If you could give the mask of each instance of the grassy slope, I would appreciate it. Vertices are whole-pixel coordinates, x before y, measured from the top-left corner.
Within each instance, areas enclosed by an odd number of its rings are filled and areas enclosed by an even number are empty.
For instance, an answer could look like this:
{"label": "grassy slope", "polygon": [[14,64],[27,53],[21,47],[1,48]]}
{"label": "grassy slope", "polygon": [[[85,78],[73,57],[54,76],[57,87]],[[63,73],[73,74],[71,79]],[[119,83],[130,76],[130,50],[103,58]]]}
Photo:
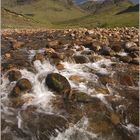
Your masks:
{"label": "grassy slope", "polygon": [[[52,24],[58,22],[66,20],[69,20],[81,17],[84,15],[85,15],[85,13],[81,11],[78,7],[72,6],[69,8],[68,8],[64,5],[66,4],[61,2],[50,0],[40,0],[36,2],[34,2],[31,4],[20,5],[12,6],[12,2],[8,1],[10,2],[8,4],[4,3],[3,2],[4,7],[8,8],[9,9],[18,13],[25,14],[23,15],[29,14],[33,14],[34,16],[30,17],[37,21],[41,23],[41,25],[44,24],[44,26],[52,27]],[[7,1],[9,0],[5,0]]]}
{"label": "grassy slope", "polygon": [[[2,11],[2,27],[6,28],[6,24],[10,24],[11,27],[16,25],[16,27],[27,27],[25,26],[37,27],[60,28],[67,28],[65,27],[71,28],[84,27],[91,28],[99,26],[100,27],[112,27],[119,26],[117,27],[128,26],[134,26],[138,27],[138,23],[139,17],[138,12],[124,13],[125,14],[116,15],[116,13],[123,10],[130,5],[128,3],[124,3],[117,7],[115,6],[110,5],[106,7],[103,8],[95,14],[88,15],[77,8],[78,7],[72,6],[70,9],[66,7],[63,3],[57,1],[49,0],[38,0],[38,2],[35,2],[31,4],[21,5],[19,5],[15,6],[14,1],[16,0],[3,0],[4,2],[4,6],[13,11],[24,14],[34,14],[34,16],[28,18],[32,18],[40,23],[36,24],[38,23],[33,23],[30,19],[29,23],[26,18],[22,21],[21,18],[9,15],[6,12],[5,16]],[[5,3],[8,2],[8,4]]]}
{"label": "grassy slope", "polygon": [[100,27],[114,27],[119,26],[117,27],[128,26],[133,26],[138,27],[139,25],[139,13],[137,12],[125,13],[118,15],[116,15],[118,12],[124,10],[124,7],[126,7],[130,6],[124,3],[125,4],[117,7],[111,6],[107,6],[109,7],[104,8],[100,11],[95,14],[92,14],[88,16],[81,18],[80,18],[76,20],[71,20],[59,23],[57,23],[61,26],[65,26],[65,25],[69,26],[78,27],[78,26],[83,27],[91,28],[99,26]]}
{"label": "grassy slope", "polygon": [[24,27],[29,28],[33,28],[31,27],[35,26],[33,27],[38,26],[38,23],[29,18],[23,16],[15,13],[13,13],[2,8],[1,13],[2,20],[1,21],[1,27],[4,28],[26,28]]}

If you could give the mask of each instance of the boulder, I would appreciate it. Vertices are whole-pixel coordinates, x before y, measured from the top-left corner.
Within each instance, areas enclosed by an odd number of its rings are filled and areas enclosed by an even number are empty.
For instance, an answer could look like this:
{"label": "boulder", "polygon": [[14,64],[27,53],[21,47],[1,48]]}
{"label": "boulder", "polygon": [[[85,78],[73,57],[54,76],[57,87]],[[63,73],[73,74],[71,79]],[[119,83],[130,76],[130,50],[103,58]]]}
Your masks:
{"label": "boulder", "polygon": [[69,96],[70,100],[77,102],[84,103],[86,103],[93,102],[94,100],[91,96],[83,92],[77,91],[78,90],[73,90],[70,97]]}
{"label": "boulder", "polygon": [[51,73],[49,74],[48,74],[45,80],[46,85],[52,90],[60,94],[64,94],[68,95],[71,91],[71,87],[67,79],[63,76],[57,73]]}
{"label": "boulder", "polygon": [[65,69],[63,64],[59,63],[57,65],[56,63],[56,68],[59,70],[64,70]]}
{"label": "boulder", "polygon": [[10,82],[19,80],[22,76],[21,72],[17,70],[13,70],[9,71],[7,75],[8,75],[8,78]]}
{"label": "boulder", "polygon": [[17,97],[21,96],[21,93],[30,91],[32,89],[32,85],[30,81],[28,79],[22,78],[24,79],[20,79],[16,84],[12,91],[9,95],[9,97]]}
{"label": "boulder", "polygon": [[19,87],[21,91],[30,91],[32,89],[32,85],[30,81],[28,79],[22,78],[24,79],[20,79],[17,83],[16,86]]}
{"label": "boulder", "polygon": [[130,63],[132,61],[132,57],[128,56],[121,56],[120,59],[120,61],[123,61],[125,63]]}
{"label": "boulder", "polygon": [[69,80],[76,82],[80,82],[81,80],[80,76],[74,75],[73,75],[69,77]]}
{"label": "boulder", "polygon": [[111,48],[107,47],[103,46],[105,47],[102,47],[101,51],[100,49],[100,53],[101,55],[105,55],[112,56],[113,54],[113,52]]}
{"label": "boulder", "polygon": [[6,59],[10,59],[11,58],[11,54],[10,53],[6,53],[5,56]]}
{"label": "boulder", "polygon": [[131,62],[133,64],[139,65],[140,58],[138,56],[137,58],[133,58]]}
{"label": "boulder", "polygon": [[19,41],[14,40],[12,43],[13,50],[14,49],[18,49],[22,47],[23,47],[24,43]]}
{"label": "boulder", "polygon": [[49,41],[46,46],[46,48],[53,48],[54,49],[63,48],[63,47],[60,41],[56,40],[52,40],[54,41]]}
{"label": "boulder", "polygon": [[89,60],[86,56],[80,55],[76,55],[72,58],[74,58],[75,62],[79,64],[88,63],[89,61]]}
{"label": "boulder", "polygon": [[34,56],[33,61],[40,60],[42,62],[45,60],[44,55],[40,53],[38,53]]}
{"label": "boulder", "polygon": [[114,82],[113,78],[108,75],[101,74],[97,74],[99,77],[99,79],[103,85],[106,85],[107,83],[111,84],[115,83]]}
{"label": "boulder", "polygon": [[116,52],[120,52],[122,48],[121,44],[119,42],[115,42],[117,43],[113,43],[111,46],[111,49],[115,51]]}

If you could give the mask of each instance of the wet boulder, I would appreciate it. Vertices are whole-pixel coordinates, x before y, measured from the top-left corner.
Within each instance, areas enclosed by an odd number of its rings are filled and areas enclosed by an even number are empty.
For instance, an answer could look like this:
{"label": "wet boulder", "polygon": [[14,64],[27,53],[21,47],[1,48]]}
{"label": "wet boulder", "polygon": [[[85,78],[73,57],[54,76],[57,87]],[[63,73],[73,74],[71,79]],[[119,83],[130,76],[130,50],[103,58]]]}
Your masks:
{"label": "wet boulder", "polygon": [[75,55],[74,58],[75,62],[79,64],[88,63],[89,61],[89,60],[86,56],[80,55]]}
{"label": "wet boulder", "polygon": [[120,52],[122,48],[121,43],[117,42],[113,43],[111,46],[112,50],[114,50],[116,52]]}
{"label": "wet boulder", "polygon": [[81,82],[81,77],[77,75],[72,75],[69,77],[69,81],[70,80],[74,82],[78,82],[77,83]]}
{"label": "wet boulder", "polygon": [[22,94],[20,93],[31,91],[32,87],[32,86],[31,82],[27,79],[23,78],[24,79],[20,79],[16,84],[9,96],[10,97],[18,97]]}
{"label": "wet boulder", "polygon": [[102,47],[102,49],[100,51],[101,56],[102,55],[106,55],[111,56],[113,55],[113,52],[111,48],[106,46]]}
{"label": "wet boulder", "polygon": [[46,48],[51,48],[56,49],[63,48],[62,43],[58,40],[52,40],[54,41],[49,41],[46,46]]}
{"label": "wet boulder", "polygon": [[132,47],[136,47],[138,45],[136,43],[132,42],[126,42],[125,46],[124,47],[126,51],[130,49]]}
{"label": "wet boulder", "polygon": [[45,60],[44,55],[40,53],[38,53],[34,56],[33,61],[40,60],[42,62]]}
{"label": "wet boulder", "polygon": [[70,97],[69,96],[70,100],[81,103],[88,103],[94,101],[94,99],[91,99],[93,98],[89,95],[83,92],[75,90],[73,90]]}
{"label": "wet boulder", "polygon": [[59,63],[57,65],[56,63],[56,68],[59,70],[64,70],[65,69],[63,64]]}
{"label": "wet boulder", "polygon": [[10,53],[6,53],[5,56],[6,59],[10,59],[11,58],[11,54]]}
{"label": "wet boulder", "polygon": [[103,74],[97,74],[101,83],[104,85],[106,85],[108,83],[109,84],[113,84],[114,82],[113,78],[109,75]]}
{"label": "wet boulder", "polygon": [[133,64],[139,65],[139,62],[140,58],[138,56],[137,58],[133,58],[131,62]]}
{"label": "wet boulder", "polygon": [[8,78],[10,82],[19,80],[22,76],[21,72],[17,70],[13,70],[9,71],[7,75],[8,75]]}
{"label": "wet boulder", "polygon": [[116,79],[117,83],[123,86],[134,86],[134,81],[133,77],[130,73],[124,72],[119,72],[121,71],[117,72],[118,73],[114,74],[114,78]]}
{"label": "wet boulder", "polygon": [[19,41],[14,40],[12,43],[13,50],[14,49],[19,49],[24,46],[24,43]]}
{"label": "wet boulder", "polygon": [[121,61],[125,63],[130,63],[132,61],[132,57],[128,56],[122,56],[120,57],[120,61]]}
{"label": "wet boulder", "polygon": [[57,73],[52,73],[48,74],[45,80],[46,85],[52,90],[60,94],[69,94],[71,90],[71,87],[67,79],[63,76]]}
{"label": "wet boulder", "polygon": [[21,91],[28,91],[32,89],[32,85],[30,81],[28,79],[22,78],[24,79],[20,79],[17,83],[16,86],[20,88]]}

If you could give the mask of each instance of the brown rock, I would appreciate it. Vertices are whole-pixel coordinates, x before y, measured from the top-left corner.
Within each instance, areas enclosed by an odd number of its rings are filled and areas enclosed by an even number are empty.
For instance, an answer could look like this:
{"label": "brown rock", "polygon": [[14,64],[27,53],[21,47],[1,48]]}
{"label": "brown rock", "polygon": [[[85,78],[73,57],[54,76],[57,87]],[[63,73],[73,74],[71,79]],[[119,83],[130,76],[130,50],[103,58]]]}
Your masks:
{"label": "brown rock", "polygon": [[52,90],[56,92],[61,95],[63,95],[64,98],[67,98],[67,95],[68,97],[71,91],[71,87],[67,79],[63,76],[57,73],[51,73],[49,74],[48,74],[45,80],[46,85]]}
{"label": "brown rock", "polygon": [[114,112],[112,112],[111,115],[111,119],[112,123],[116,125],[120,123],[120,119],[118,115]]}
{"label": "brown rock", "polygon": [[82,55],[76,55],[72,58],[74,58],[75,62],[80,64],[84,63],[88,63],[89,61],[87,57]]}
{"label": "brown rock", "polygon": [[50,54],[55,53],[55,50],[52,48],[46,48],[45,50],[46,54]]}
{"label": "brown rock", "polygon": [[121,73],[117,76],[119,76],[119,81],[121,85],[130,86],[134,86],[134,83],[132,77],[124,73]]}
{"label": "brown rock", "polygon": [[50,48],[57,49],[63,47],[60,45],[62,45],[60,41],[56,40],[52,41],[49,41],[46,46],[46,48]]}
{"label": "brown rock", "polygon": [[21,72],[17,70],[13,70],[9,71],[7,75],[8,75],[8,78],[10,82],[19,80],[22,76]]}
{"label": "brown rock", "polygon": [[44,55],[40,53],[38,53],[34,56],[33,61],[40,60],[42,62],[45,60]]}
{"label": "brown rock", "polygon": [[16,41],[12,42],[12,44],[14,49],[18,49],[22,47],[23,47],[24,43],[23,42]]}
{"label": "brown rock", "polygon": [[130,63],[132,60],[133,59],[129,56],[121,56],[120,59],[120,61],[122,61],[126,63]]}
{"label": "brown rock", "polygon": [[131,62],[133,64],[139,65],[140,58],[138,56],[137,58],[133,58]]}
{"label": "brown rock", "polygon": [[113,84],[114,82],[113,78],[112,78],[108,75],[99,75],[99,79],[103,85],[106,85],[108,83]]}
{"label": "brown rock", "polygon": [[63,70],[64,69],[64,65],[60,63],[59,62],[56,66],[57,69],[59,70]]}
{"label": "brown rock", "polygon": [[69,77],[69,80],[76,82],[80,82],[81,80],[81,78],[80,77],[76,75],[73,75]]}
{"label": "brown rock", "polygon": [[11,58],[11,54],[10,53],[6,53],[5,56],[6,59],[10,59]]}
{"label": "brown rock", "polygon": [[120,43],[118,42],[114,43],[111,45],[112,50],[114,50],[116,52],[120,52],[122,48]]}
{"label": "brown rock", "polygon": [[24,79],[20,79],[16,84],[12,91],[9,95],[9,97],[18,97],[22,95],[22,93],[30,91],[32,89],[32,85],[28,79],[22,78]]}

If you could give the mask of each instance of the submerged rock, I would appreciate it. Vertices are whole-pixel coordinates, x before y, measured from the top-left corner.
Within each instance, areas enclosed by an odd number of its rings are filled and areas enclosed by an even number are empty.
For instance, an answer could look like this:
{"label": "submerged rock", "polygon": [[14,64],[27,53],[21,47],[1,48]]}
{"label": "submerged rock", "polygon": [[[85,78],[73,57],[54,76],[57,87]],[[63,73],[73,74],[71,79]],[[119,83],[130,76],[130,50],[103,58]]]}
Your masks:
{"label": "submerged rock", "polygon": [[63,76],[57,73],[50,73],[52,74],[48,74],[45,80],[46,85],[51,89],[56,92],[60,94],[66,94],[68,97],[68,95],[71,91],[71,87],[67,79]]}
{"label": "submerged rock", "polygon": [[36,138],[40,140],[50,140],[50,137],[53,136],[57,136],[58,132],[62,132],[67,128],[68,128],[69,125],[67,120],[63,117],[58,115],[52,114],[48,114],[40,112],[37,112],[35,108],[29,108],[29,107],[25,110],[21,111],[21,117],[24,123],[22,124],[24,128],[32,133],[34,137],[35,140]]}

